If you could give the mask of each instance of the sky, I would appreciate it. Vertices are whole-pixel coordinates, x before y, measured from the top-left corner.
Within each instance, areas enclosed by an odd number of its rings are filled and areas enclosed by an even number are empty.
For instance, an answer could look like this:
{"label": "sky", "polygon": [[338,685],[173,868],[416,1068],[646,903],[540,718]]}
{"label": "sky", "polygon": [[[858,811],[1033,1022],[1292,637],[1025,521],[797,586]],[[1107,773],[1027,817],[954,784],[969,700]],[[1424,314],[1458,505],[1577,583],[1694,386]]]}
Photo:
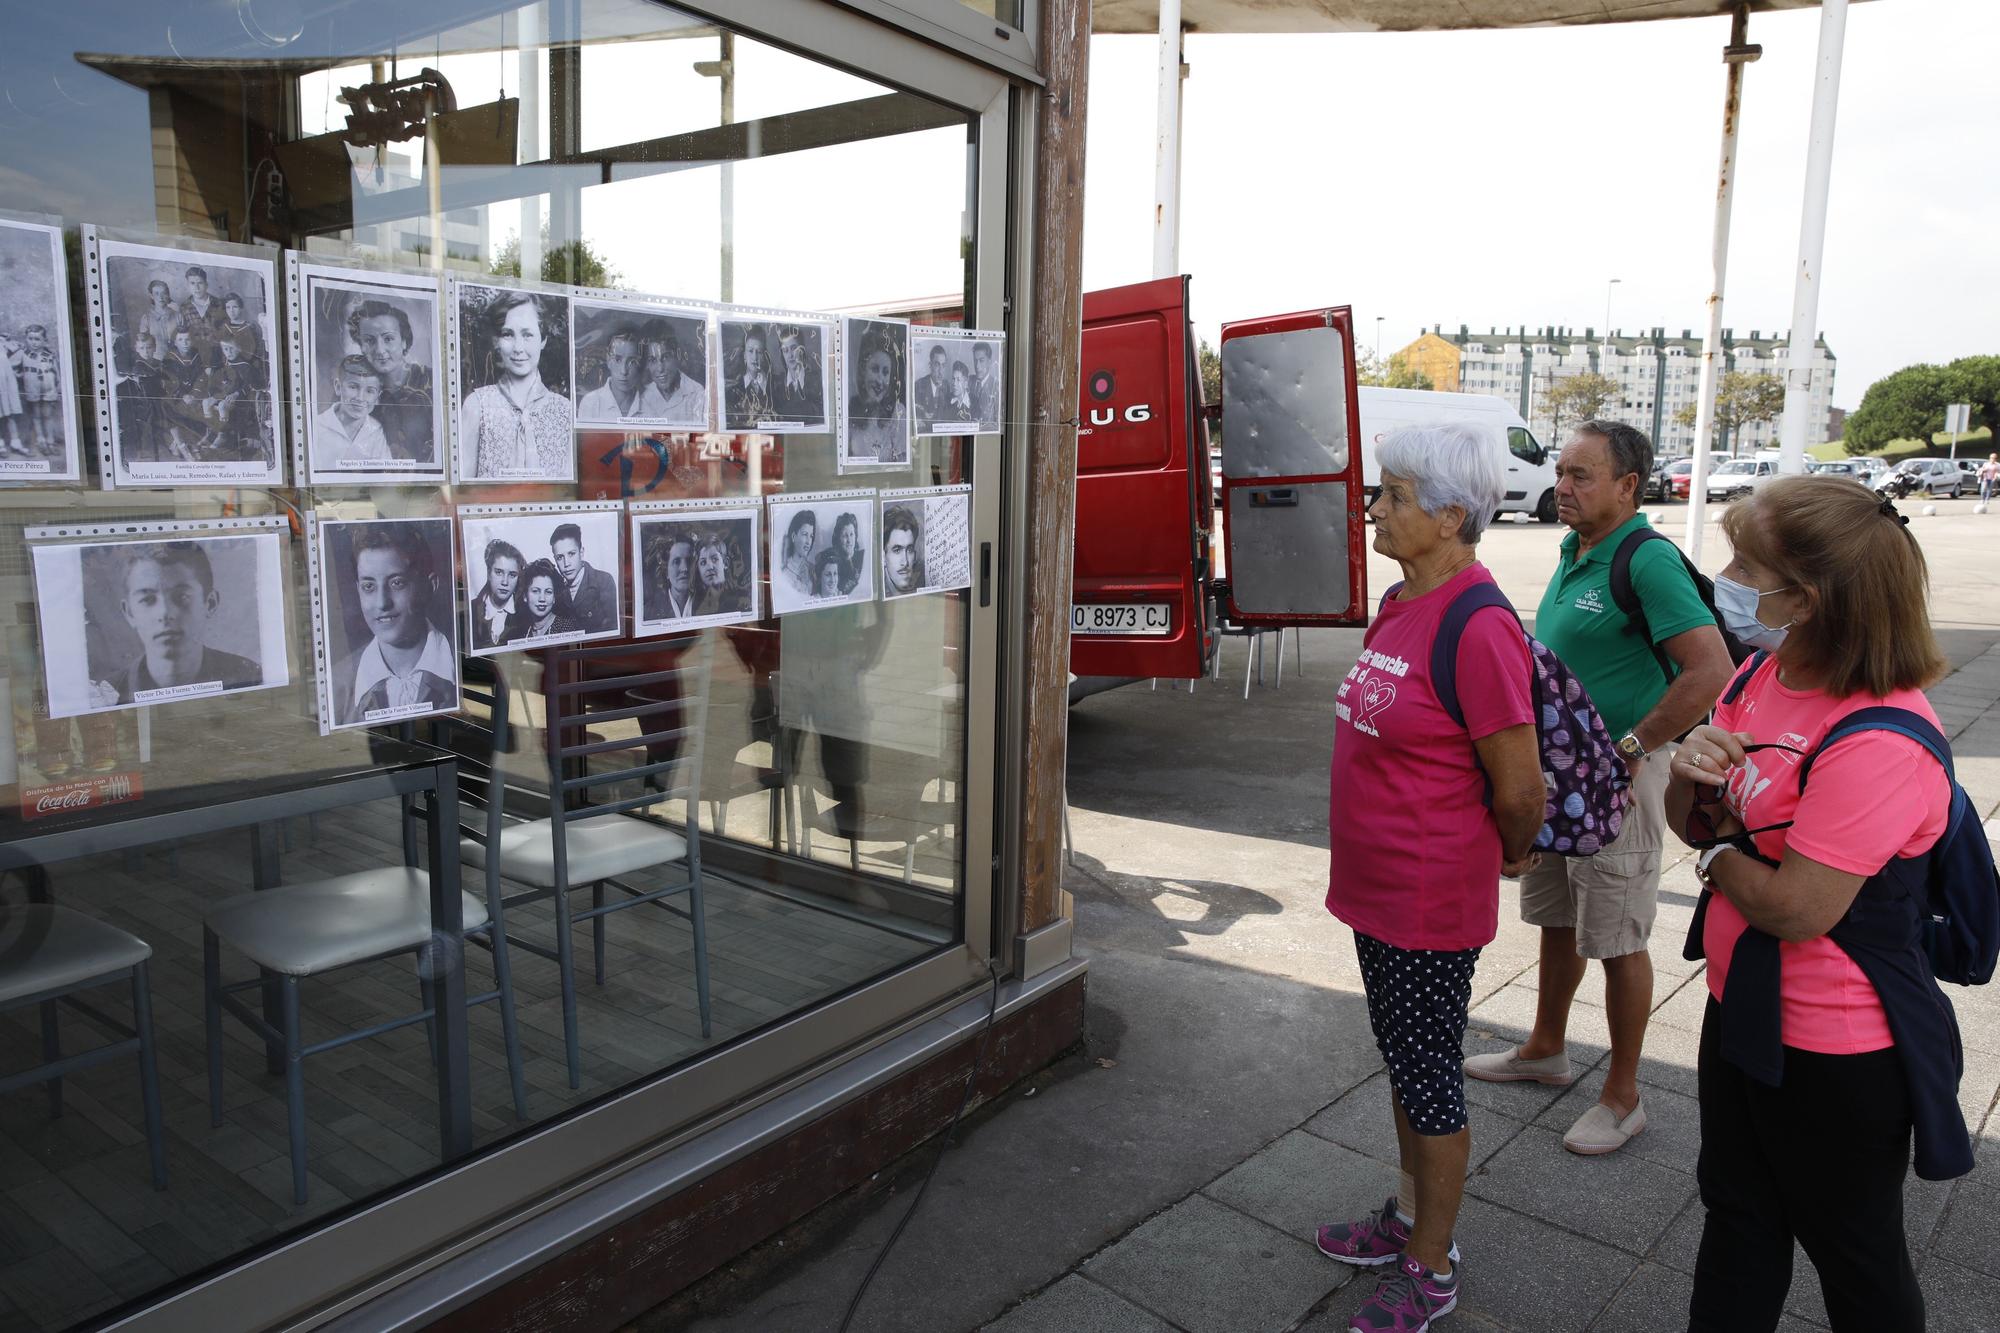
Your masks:
{"label": "sky", "polygon": [[[1197,328],[1212,341],[1221,321],[1326,305],[1352,305],[1359,342],[1393,352],[1431,325],[1604,327],[1608,291],[1614,327],[1704,331],[1728,21],[1717,19],[1462,33],[1190,36],[1187,41],[1181,251]],[[2000,6],[1996,0],[1871,0],[1848,10],[1818,323],[1838,359],[1834,404],[1853,409],[1868,383],[1909,363],[2000,352]],[[1765,52],[1746,72],[1724,323],[1742,335],[1790,326],[1819,21],[1817,9],[1751,16],[1750,36]],[[1156,39],[1098,36],[1091,49],[1084,267],[1087,291],[1151,277]]]}

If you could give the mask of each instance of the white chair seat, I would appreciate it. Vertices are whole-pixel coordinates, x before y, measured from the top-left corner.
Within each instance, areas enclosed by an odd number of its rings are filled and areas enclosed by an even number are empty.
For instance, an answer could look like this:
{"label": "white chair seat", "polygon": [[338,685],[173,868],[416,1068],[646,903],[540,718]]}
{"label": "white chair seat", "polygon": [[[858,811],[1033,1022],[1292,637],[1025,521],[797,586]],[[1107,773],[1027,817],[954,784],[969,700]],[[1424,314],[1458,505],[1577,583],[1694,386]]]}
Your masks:
{"label": "white chair seat", "polygon": [[[429,875],[420,869],[397,865],[247,894],[224,901],[206,915],[207,928],[260,966],[290,976],[308,976],[372,958],[415,949],[429,941],[433,935]],[[489,918],[484,900],[466,892],[462,896],[464,929],[482,927]]]}
{"label": "white chair seat", "polygon": [[[580,886],[686,858],[686,839],[662,825],[643,819],[613,815],[578,820],[566,826],[567,884]],[[508,826],[501,832],[499,863],[502,875],[517,882],[550,889],[556,884],[552,824],[546,819]],[[487,863],[487,846],[470,839],[462,841],[462,855],[469,864],[484,869]]]}
{"label": "white chair seat", "polygon": [[[121,971],[148,959],[153,951],[145,941],[85,914],[58,906],[31,904],[7,912],[9,944],[4,947],[7,962],[0,969],[0,1004],[48,991],[76,985],[92,978]],[[24,957],[17,952],[23,943],[28,947]]]}

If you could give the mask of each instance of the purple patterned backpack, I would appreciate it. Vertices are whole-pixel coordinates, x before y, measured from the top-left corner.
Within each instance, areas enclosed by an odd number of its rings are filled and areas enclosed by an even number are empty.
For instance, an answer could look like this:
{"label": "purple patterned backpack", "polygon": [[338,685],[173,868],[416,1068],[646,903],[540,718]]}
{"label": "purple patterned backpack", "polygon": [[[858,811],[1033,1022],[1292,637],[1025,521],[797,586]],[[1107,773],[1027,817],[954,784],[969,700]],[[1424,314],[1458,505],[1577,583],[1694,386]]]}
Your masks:
{"label": "purple patterned backpack", "polygon": [[[1572,857],[1588,857],[1603,849],[1618,835],[1629,799],[1630,775],[1580,680],[1555,653],[1524,631],[1534,668],[1532,700],[1537,712],[1537,734],[1547,800],[1543,827],[1535,842],[1536,850]],[[1458,644],[1471,615],[1488,607],[1504,608],[1520,624],[1517,612],[1495,584],[1481,582],[1461,591],[1443,613],[1431,650],[1431,683],[1446,713],[1461,726],[1465,725],[1456,686]]]}

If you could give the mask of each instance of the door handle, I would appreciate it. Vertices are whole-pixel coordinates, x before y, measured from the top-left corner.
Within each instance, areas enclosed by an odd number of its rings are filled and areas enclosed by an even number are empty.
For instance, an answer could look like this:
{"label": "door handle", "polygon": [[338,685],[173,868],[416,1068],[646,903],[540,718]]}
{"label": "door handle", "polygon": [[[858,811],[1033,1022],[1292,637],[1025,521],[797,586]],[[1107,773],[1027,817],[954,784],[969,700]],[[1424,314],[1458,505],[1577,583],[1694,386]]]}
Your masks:
{"label": "door handle", "polygon": [[979,606],[983,608],[990,606],[990,586],[992,546],[990,542],[982,542],[980,549]]}

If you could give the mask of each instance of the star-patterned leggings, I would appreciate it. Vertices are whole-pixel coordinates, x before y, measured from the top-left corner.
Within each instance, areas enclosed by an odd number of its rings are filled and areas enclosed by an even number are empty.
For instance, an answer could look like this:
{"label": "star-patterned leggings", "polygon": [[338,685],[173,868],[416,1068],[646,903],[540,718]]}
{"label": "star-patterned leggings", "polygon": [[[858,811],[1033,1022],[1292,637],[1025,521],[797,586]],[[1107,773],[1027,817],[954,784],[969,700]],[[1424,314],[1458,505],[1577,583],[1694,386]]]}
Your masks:
{"label": "star-patterned leggings", "polygon": [[1402,949],[1357,931],[1355,937],[1372,1031],[1388,1069],[1392,1087],[1412,1127],[1421,1135],[1438,1136],[1454,1134],[1467,1126],[1462,1045],[1478,948],[1453,951]]}

